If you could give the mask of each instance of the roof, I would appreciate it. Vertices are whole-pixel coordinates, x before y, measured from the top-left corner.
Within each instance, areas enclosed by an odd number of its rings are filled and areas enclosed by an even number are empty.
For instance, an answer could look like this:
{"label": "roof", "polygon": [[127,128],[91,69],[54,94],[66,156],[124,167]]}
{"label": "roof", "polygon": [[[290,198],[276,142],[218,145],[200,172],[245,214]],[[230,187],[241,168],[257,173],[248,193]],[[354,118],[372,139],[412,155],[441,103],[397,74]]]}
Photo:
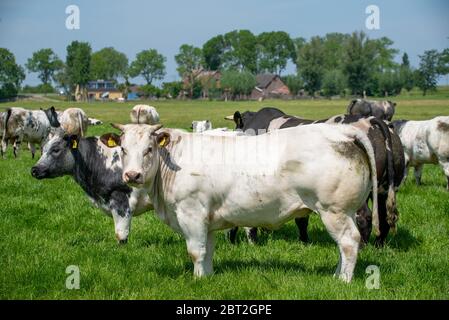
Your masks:
{"label": "roof", "polygon": [[278,76],[274,74],[265,73],[267,74],[259,74],[256,76],[256,80],[257,84],[256,86],[263,89],[268,87],[273,80]]}

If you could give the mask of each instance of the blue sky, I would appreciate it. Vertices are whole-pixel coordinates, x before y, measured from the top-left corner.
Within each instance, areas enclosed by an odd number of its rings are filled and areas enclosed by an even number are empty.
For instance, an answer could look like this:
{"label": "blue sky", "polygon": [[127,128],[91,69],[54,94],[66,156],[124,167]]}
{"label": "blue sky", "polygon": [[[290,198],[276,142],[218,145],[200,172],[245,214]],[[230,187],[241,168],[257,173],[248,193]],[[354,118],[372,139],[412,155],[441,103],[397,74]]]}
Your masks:
{"label": "blue sky", "polygon": [[[154,48],[167,57],[167,69],[166,82],[178,79],[174,57],[180,46],[184,43],[200,46],[211,37],[236,29],[248,29],[257,34],[265,31],[282,30],[287,32],[293,37],[302,37],[309,38],[315,35],[324,35],[330,32],[340,32],[349,33],[356,30],[363,30],[372,38],[387,36],[395,42],[394,47],[407,52],[413,65],[418,65],[418,55],[429,49],[439,50],[449,47],[449,0],[344,0],[340,1],[328,0],[191,0],[178,0],[148,1],[132,0],[123,1],[113,0],[38,0],[0,0],[0,47],[6,47],[14,53],[18,62],[23,65],[33,52],[41,48],[52,48],[61,58],[65,59],[66,46],[73,40],[89,41],[94,51],[107,46],[112,46],[125,53],[131,61],[139,51],[150,48]],[[365,27],[365,8],[372,3],[380,8],[380,30],[369,31]],[[80,8],[80,30],[68,30],[65,26],[66,15],[65,8],[72,3]],[[39,83],[36,74],[28,74],[24,84],[35,84]],[[287,72],[295,72],[293,67],[290,63]],[[142,79],[134,79],[139,83]]]}

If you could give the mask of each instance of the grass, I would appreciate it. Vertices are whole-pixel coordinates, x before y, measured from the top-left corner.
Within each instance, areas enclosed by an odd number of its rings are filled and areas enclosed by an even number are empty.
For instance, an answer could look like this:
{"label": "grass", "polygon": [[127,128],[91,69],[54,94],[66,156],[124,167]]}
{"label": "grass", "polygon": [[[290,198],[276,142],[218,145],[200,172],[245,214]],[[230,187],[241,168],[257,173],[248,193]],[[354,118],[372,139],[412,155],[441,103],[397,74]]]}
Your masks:
{"label": "grass", "polygon": [[[309,231],[312,243],[306,246],[298,242],[296,227],[292,221],[277,231],[262,234],[260,244],[253,247],[246,243],[241,233],[239,245],[229,245],[223,232],[217,233],[217,243],[214,259],[215,275],[196,281],[192,276],[193,267],[186,251],[184,240],[150,212],[134,219],[129,244],[120,247],[115,243],[112,219],[93,207],[78,185],[68,177],[38,181],[31,177],[30,168],[38,160],[32,160],[29,152],[24,150],[16,161],[9,151],[7,160],[0,160],[0,299],[449,299],[449,198],[445,186],[446,180],[439,167],[425,166],[422,186],[416,187],[410,176],[397,195],[400,217],[398,234],[389,236],[387,246],[380,250],[369,245],[360,252],[353,282],[348,286],[332,277],[338,258],[337,249],[317,215],[312,216]],[[278,107],[288,113],[316,119],[343,113],[348,102],[344,100],[317,100],[310,101],[221,102],[185,101],[165,101],[153,102],[160,113],[162,122],[168,127],[189,128],[192,120],[211,119],[215,127],[233,126],[222,118],[236,110],[256,110],[265,105]],[[128,122],[129,112],[133,103],[100,103],[78,104],[61,102],[54,105],[62,109],[72,106],[82,107],[90,116],[106,121],[104,125],[90,128],[89,135],[111,131],[108,122]],[[440,97],[408,98],[398,97],[397,118],[424,119],[449,113],[449,100]],[[370,265],[378,265],[381,272],[381,289],[368,291],[365,286],[367,275],[364,270]],[[81,275],[80,290],[67,290],[65,268],[70,265],[79,265]],[[22,106],[28,108],[48,107],[36,102],[18,102],[10,104],[0,104],[0,111],[8,106]]]}

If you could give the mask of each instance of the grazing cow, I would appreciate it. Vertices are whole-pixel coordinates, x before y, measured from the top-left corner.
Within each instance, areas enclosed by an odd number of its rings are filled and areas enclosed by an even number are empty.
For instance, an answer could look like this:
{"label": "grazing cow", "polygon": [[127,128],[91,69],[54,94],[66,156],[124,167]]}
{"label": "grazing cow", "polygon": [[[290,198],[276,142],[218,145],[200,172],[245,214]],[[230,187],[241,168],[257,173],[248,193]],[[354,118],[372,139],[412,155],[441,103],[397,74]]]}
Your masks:
{"label": "grazing cow", "polygon": [[416,183],[421,184],[422,169],[424,164],[439,164],[442,168],[447,178],[447,188],[449,191],[449,116],[441,116],[425,121],[415,121],[399,120],[393,122],[394,128],[401,140],[404,149],[405,157],[406,167],[414,167],[414,172]]}
{"label": "grazing cow", "polygon": [[85,137],[89,123],[89,119],[86,114],[82,109],[78,108],[69,108],[61,112],[57,112],[54,107],[50,107],[50,108],[44,111],[49,119],[52,127],[61,127],[67,135],[76,135],[81,137]]}
{"label": "grazing cow", "polygon": [[8,109],[4,118],[4,127],[2,139],[1,153],[3,157],[6,151],[8,143],[12,143],[14,155],[16,158],[20,149],[20,145],[22,141],[28,142],[28,146],[32,154],[33,159],[36,151],[35,144],[40,144],[41,146],[45,143],[51,127],[50,122],[45,112],[41,110],[27,110],[22,108],[14,107]]}
{"label": "grazing cow", "polygon": [[157,112],[155,107],[146,105],[138,105],[134,106],[130,114],[131,120],[132,123],[137,124],[150,124],[150,125],[159,123],[160,119],[158,112]]}
{"label": "grazing cow", "polygon": [[103,124],[104,123],[100,120],[93,118],[88,118],[88,121],[90,126],[94,126]]}
{"label": "grazing cow", "polygon": [[[370,140],[375,152],[378,180],[378,184],[382,187],[378,189],[380,225],[380,234],[375,241],[376,246],[382,246],[391,228],[395,231],[398,214],[396,206],[396,198],[395,191],[403,180],[404,162],[403,149],[399,137],[382,121],[374,117],[366,118],[359,116],[345,115],[335,116],[329,119],[315,121],[287,115],[278,109],[272,108],[264,108],[256,112],[242,112],[237,111],[232,115],[225,118],[234,120],[237,128],[257,134],[264,133],[268,131],[303,125],[322,123],[352,125],[364,131]],[[371,213],[367,203],[357,211],[357,225],[361,233],[363,242],[367,244],[371,231]],[[308,242],[308,217],[295,218],[299,233],[301,242]],[[237,228],[230,230],[229,237],[231,242],[235,243]],[[251,235],[250,242],[257,241],[257,229],[249,233]]]}
{"label": "grazing cow", "polygon": [[120,147],[107,148],[97,137],[79,138],[73,135],[69,136],[59,129],[52,129],[53,133],[48,143],[44,146],[42,155],[36,165],[32,167],[31,172],[32,176],[38,179],[53,178],[69,174],[79,184],[94,204],[113,217],[115,228],[115,236],[119,243],[126,243],[129,237],[132,216],[136,216],[152,208],[147,192],[143,189],[137,189],[126,185],[122,179],[122,165],[120,157]]}
{"label": "grazing cow", "polygon": [[[372,146],[366,135],[355,127],[323,124],[296,127],[256,136],[223,137],[159,130],[163,125],[114,125],[122,131],[122,135],[107,134],[101,137],[103,142],[112,139],[122,147],[123,180],[130,185],[147,188],[156,213],[166,223],[185,237],[188,252],[194,262],[194,275],[200,277],[213,273],[214,231],[236,226],[245,226],[277,228],[294,217],[308,215],[312,211],[318,212],[329,233],[338,244],[341,259],[335,274],[346,283],[351,281],[358,254],[360,234],[355,224],[355,212],[366,200],[373,187],[373,224],[378,232],[376,163]],[[246,157],[239,158],[242,153]]]}
{"label": "grazing cow", "polygon": [[347,114],[352,115],[359,115],[365,117],[373,116],[381,120],[391,121],[395,112],[396,103],[389,101],[373,101],[361,99],[354,99],[349,105],[347,109]]}
{"label": "grazing cow", "polygon": [[212,130],[212,124],[210,120],[204,120],[202,121],[192,121],[191,129],[193,129],[193,132],[196,133],[200,133],[208,130]]}

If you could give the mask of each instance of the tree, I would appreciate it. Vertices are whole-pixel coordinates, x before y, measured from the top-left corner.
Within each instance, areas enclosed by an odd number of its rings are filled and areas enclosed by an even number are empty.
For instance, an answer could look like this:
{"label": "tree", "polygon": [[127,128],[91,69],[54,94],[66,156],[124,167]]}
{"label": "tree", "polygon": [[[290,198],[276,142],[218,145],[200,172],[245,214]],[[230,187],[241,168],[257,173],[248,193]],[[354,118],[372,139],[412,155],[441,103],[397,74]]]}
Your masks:
{"label": "tree", "polygon": [[226,69],[232,69],[240,71],[248,71],[254,74],[257,70],[257,56],[256,45],[257,41],[255,36],[248,30],[235,30],[224,34],[225,48],[223,55],[223,67]]}
{"label": "tree", "polygon": [[304,83],[302,79],[299,75],[290,75],[282,77],[282,80],[289,89],[293,96],[294,94],[294,96],[298,95],[299,91],[304,88]]}
{"label": "tree", "polygon": [[222,67],[223,61],[223,56],[225,48],[225,41],[223,35],[219,35],[212,38],[206,42],[203,46],[202,50],[204,61],[204,65],[206,69],[211,70],[218,70]]}
{"label": "tree", "polygon": [[221,79],[221,87],[231,94],[232,99],[239,98],[243,96],[248,96],[252,91],[256,85],[256,81],[255,76],[251,73],[247,71],[240,72],[235,70],[230,70],[223,72]]}
{"label": "tree", "polygon": [[372,62],[378,72],[382,72],[386,71],[391,70],[397,67],[396,62],[395,64],[394,59],[397,54],[400,51],[390,47],[395,43],[387,37],[381,37],[383,38],[372,40],[368,40],[369,43],[373,45],[374,52],[375,56]]}
{"label": "tree", "polygon": [[190,97],[193,98],[193,93],[195,81],[195,77],[201,69],[203,61],[203,58],[201,49],[187,44],[183,44],[180,48],[179,53],[175,56],[175,60],[178,65],[177,71],[182,78],[187,79],[188,88],[190,92]]}
{"label": "tree", "polygon": [[132,78],[136,77],[140,75],[146,80],[147,84],[151,84],[155,80],[161,80],[165,75],[165,64],[166,58],[162,55],[158,53],[154,48],[149,50],[144,50],[140,52],[136,55],[136,59],[130,64],[129,74]]}
{"label": "tree", "polygon": [[29,58],[25,66],[31,72],[35,72],[39,74],[38,76],[44,85],[49,85],[53,78],[55,73],[63,67],[63,63],[57,56],[52,49],[48,48],[46,49],[42,49],[34,52],[31,58]]}
{"label": "tree", "polygon": [[438,73],[441,75],[445,75],[449,74],[449,48],[446,48],[440,53],[438,63]]}
{"label": "tree", "polygon": [[321,88],[322,81],[325,70],[324,65],[325,58],[324,53],[323,40],[319,37],[313,37],[309,42],[303,45],[299,51],[297,62],[298,71],[303,79],[305,84],[305,88],[310,95],[314,96],[315,92]]}
{"label": "tree", "polygon": [[126,75],[128,67],[128,59],[125,54],[117,51],[112,47],[106,47],[92,54],[91,63],[91,79],[94,80],[102,79],[105,80],[114,80],[116,81],[119,76],[123,77]]}
{"label": "tree", "polygon": [[336,33],[327,33],[323,39],[325,66],[325,70],[330,71],[336,69],[342,69],[343,64],[344,60],[344,55],[345,45],[348,40],[349,36],[348,34]]}
{"label": "tree", "polygon": [[420,60],[419,68],[417,71],[417,79],[416,79],[418,87],[423,91],[424,97],[428,91],[435,91],[439,74],[439,61],[440,55],[437,50],[430,50],[424,52],[424,54],[419,56]]}
{"label": "tree", "polygon": [[402,57],[402,63],[400,67],[400,75],[402,83],[404,88],[409,92],[414,88],[415,82],[414,73],[410,65],[409,59],[407,53],[404,53]]}
{"label": "tree", "polygon": [[179,95],[182,89],[182,82],[180,81],[175,81],[173,82],[164,82],[162,85],[162,90],[164,95],[169,98],[177,98]]}
{"label": "tree", "polygon": [[14,55],[10,51],[5,48],[0,48],[0,99],[6,99],[11,98],[16,96],[20,87],[20,85],[25,78],[25,74],[23,68],[16,63]]}
{"label": "tree", "polygon": [[266,32],[262,33],[257,37],[258,51],[259,56],[258,67],[259,72],[264,71],[280,75],[285,68],[289,59],[295,60],[296,56],[294,43],[286,32],[280,31],[275,32]]}
{"label": "tree", "polygon": [[90,44],[86,42],[73,41],[67,48],[66,65],[66,70],[70,85],[71,88],[75,87],[75,96],[76,100],[87,100],[87,95],[86,86],[90,78],[90,72],[91,50]]}
{"label": "tree", "polygon": [[380,73],[379,72],[377,82],[378,86],[377,90],[378,95],[382,95],[386,97],[392,95],[396,95],[400,93],[403,87],[403,83],[400,71],[396,70],[397,71],[390,70]]}
{"label": "tree", "polygon": [[324,74],[322,86],[323,93],[326,97],[330,97],[336,95],[342,94],[344,91],[346,87],[346,78],[343,73],[343,72],[337,69],[332,70],[328,71]]}
{"label": "tree", "polygon": [[376,46],[366,37],[365,33],[361,32],[360,33],[354,32],[349,38],[346,43],[344,53],[343,70],[347,78],[349,88],[353,94],[362,94],[369,89],[374,77],[374,68],[373,63],[375,56]]}

